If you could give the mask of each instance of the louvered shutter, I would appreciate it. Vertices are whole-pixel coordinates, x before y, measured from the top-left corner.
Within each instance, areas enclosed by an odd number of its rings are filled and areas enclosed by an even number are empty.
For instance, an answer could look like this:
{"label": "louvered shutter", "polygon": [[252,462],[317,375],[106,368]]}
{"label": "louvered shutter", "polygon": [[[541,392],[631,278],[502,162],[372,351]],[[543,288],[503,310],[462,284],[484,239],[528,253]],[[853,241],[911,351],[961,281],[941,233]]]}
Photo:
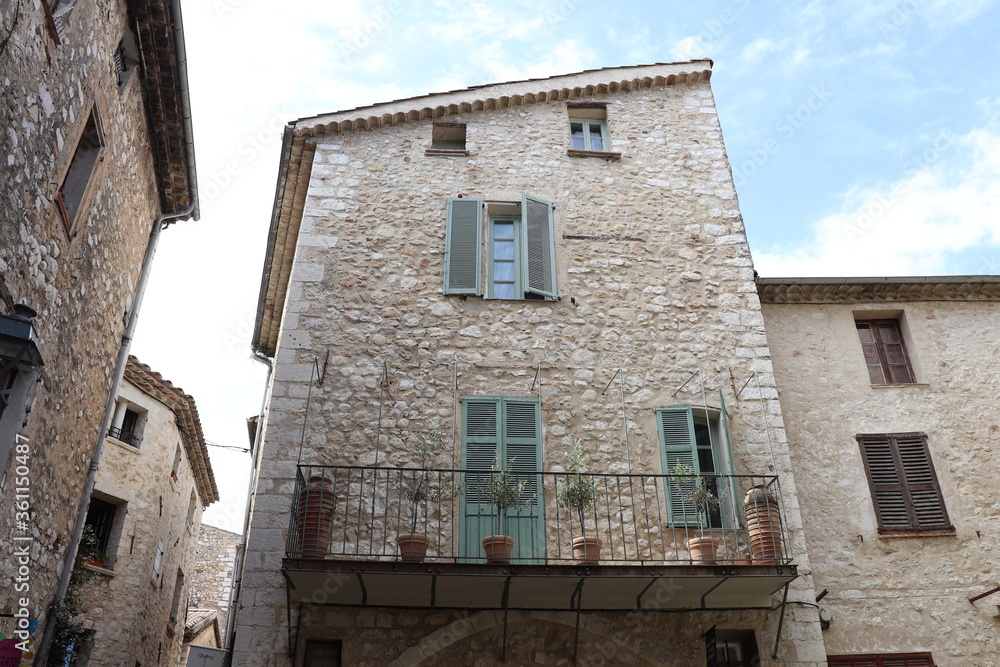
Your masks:
{"label": "louvered shutter", "polygon": [[[462,410],[462,468],[467,471],[464,475],[461,514],[463,518],[461,545],[463,555],[477,560],[481,555],[481,539],[494,533],[495,511],[478,490],[479,486],[488,480],[490,472],[496,460],[500,439],[500,402],[497,398],[463,399]],[[486,471],[478,475],[473,471]]]}
{"label": "louvered shutter", "polygon": [[926,442],[924,434],[880,434],[858,436],[881,532],[944,531],[951,529]]}
{"label": "louvered shutter", "polygon": [[517,473],[517,480],[526,482],[521,501],[527,503],[525,507],[510,510],[507,523],[507,534],[515,538],[514,557],[522,563],[531,562],[542,562],[545,555],[541,497],[542,493],[540,471],[542,467],[540,405],[536,399],[524,400],[505,398],[503,402],[503,439],[505,466]]}
{"label": "louvered shutter", "polygon": [[832,667],[935,667],[931,653],[919,653],[917,654],[875,655],[835,656],[828,656],[828,664]]}
{"label": "louvered shutter", "polygon": [[[657,409],[658,432],[661,445],[661,456],[664,474],[670,476],[677,466],[687,466],[694,470],[696,475],[700,473],[691,405],[679,405]],[[667,487],[665,492],[671,525],[684,526],[699,526],[699,516],[696,508],[685,497],[694,485],[694,479],[689,479],[668,477]]]}
{"label": "louvered shutter", "polygon": [[444,294],[481,295],[482,202],[480,199],[453,199],[448,199],[445,249]]}
{"label": "louvered shutter", "polygon": [[524,194],[521,207],[523,227],[526,232],[522,235],[523,283],[527,292],[550,297],[558,296],[556,284],[555,257],[555,245],[552,203]]}
{"label": "louvered shutter", "polygon": [[876,323],[878,336],[890,376],[889,381],[893,384],[905,384],[913,382],[908,359],[903,344],[902,337],[898,322],[894,321],[886,321]]}

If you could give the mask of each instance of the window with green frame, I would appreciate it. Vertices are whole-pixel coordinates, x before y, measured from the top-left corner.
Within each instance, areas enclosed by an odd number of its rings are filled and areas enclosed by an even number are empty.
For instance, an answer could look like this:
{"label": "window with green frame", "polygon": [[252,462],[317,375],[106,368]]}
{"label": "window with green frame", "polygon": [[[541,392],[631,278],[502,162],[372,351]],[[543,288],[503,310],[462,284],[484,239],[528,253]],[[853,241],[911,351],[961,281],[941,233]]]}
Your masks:
{"label": "window with green frame", "polygon": [[570,149],[575,150],[597,152],[610,152],[610,147],[606,117],[606,107],[599,103],[587,103],[568,106],[570,133]]}
{"label": "window with green frame", "polygon": [[668,482],[665,495],[669,519],[673,526],[729,527],[734,524],[735,498],[736,491],[732,478],[721,478],[717,476],[733,475],[733,462],[725,403],[719,391],[720,408],[684,404],[672,405],[656,409],[657,423],[663,473],[670,476],[678,466],[690,467],[695,474],[704,476],[705,485],[720,500],[720,509],[702,517],[686,497],[683,483]]}
{"label": "window with green frame", "polygon": [[[545,556],[544,521],[544,499],[540,471],[542,467],[541,406],[538,397],[464,396],[462,400],[462,468],[465,472],[460,506],[461,526],[461,557],[467,562],[479,562],[483,556],[481,542],[483,538],[499,532],[515,538],[513,557],[519,563],[543,563]],[[516,471],[518,481],[526,481],[523,493],[524,507],[510,510],[506,517],[497,517],[495,509],[478,489],[495,467]]]}
{"label": "window with green frame", "polygon": [[[541,299],[557,297],[555,262],[555,239],[552,203],[524,194],[520,202],[485,202],[480,199],[454,198],[448,200],[446,229],[444,294],[483,295],[487,298],[506,299]],[[486,212],[486,281],[482,275],[484,208]]]}

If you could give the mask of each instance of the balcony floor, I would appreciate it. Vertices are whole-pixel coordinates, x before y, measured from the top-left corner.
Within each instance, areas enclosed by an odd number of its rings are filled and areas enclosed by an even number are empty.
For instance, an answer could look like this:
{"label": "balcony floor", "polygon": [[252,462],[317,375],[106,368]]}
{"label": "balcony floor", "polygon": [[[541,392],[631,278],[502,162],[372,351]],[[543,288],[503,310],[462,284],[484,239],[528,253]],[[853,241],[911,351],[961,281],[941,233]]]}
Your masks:
{"label": "balcony floor", "polygon": [[282,567],[292,601],[306,603],[320,600],[329,605],[409,608],[622,611],[636,610],[757,609],[772,608],[771,595],[797,577],[796,565],[757,565],[749,566],[688,564],[662,565],[510,565],[388,562],[302,558],[284,560]]}

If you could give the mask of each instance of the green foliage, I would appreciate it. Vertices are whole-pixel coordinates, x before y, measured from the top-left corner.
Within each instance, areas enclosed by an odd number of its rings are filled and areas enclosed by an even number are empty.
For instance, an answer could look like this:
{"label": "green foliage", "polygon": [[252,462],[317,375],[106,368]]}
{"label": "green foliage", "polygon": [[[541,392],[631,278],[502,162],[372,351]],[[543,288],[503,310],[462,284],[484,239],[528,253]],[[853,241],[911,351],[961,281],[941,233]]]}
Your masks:
{"label": "green foliage", "polygon": [[403,472],[397,482],[401,498],[407,503],[410,511],[410,532],[414,534],[422,508],[426,515],[426,502],[441,497],[441,488],[432,485],[432,476],[428,469],[433,460],[444,448],[445,444],[443,436],[440,432],[433,432],[413,450],[419,462],[419,469],[414,471],[412,475]]}
{"label": "green foliage", "polygon": [[495,524],[496,530],[495,534],[500,534],[505,529],[508,510],[521,508],[529,506],[534,500],[534,494],[529,495],[525,493],[529,481],[523,478],[511,469],[516,458],[509,459],[505,468],[498,452],[489,474],[481,473],[474,476],[468,486],[470,491],[488,504],[496,508]]}
{"label": "green foliage", "polygon": [[587,511],[595,506],[597,495],[597,479],[583,476],[588,472],[591,457],[585,453],[582,440],[576,439],[567,454],[569,460],[568,469],[570,475],[558,490],[557,498],[559,505],[574,512],[579,521],[582,535],[586,537],[586,529],[585,520]]}
{"label": "green foliage", "polygon": [[669,483],[682,492],[684,500],[695,508],[699,517],[699,533],[702,533],[710,514],[720,508],[720,501],[708,486],[705,477],[696,474],[695,470],[690,465],[678,464],[671,471],[671,476]]}
{"label": "green foliage", "polygon": [[61,667],[75,652],[89,632],[84,626],[80,617],[83,611],[82,589],[85,584],[93,580],[97,575],[85,567],[86,561],[90,559],[104,560],[106,556],[98,547],[98,541],[92,526],[86,524],[82,534],[69,585],[62,601],[52,609],[55,619],[55,629],[47,662],[48,667]]}

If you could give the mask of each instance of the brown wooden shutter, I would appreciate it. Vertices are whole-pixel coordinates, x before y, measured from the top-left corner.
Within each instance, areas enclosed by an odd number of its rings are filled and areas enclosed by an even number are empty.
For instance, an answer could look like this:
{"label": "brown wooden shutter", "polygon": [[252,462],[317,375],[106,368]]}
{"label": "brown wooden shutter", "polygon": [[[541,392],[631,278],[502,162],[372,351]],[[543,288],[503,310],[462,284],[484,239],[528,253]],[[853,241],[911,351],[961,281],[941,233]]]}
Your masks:
{"label": "brown wooden shutter", "polygon": [[906,532],[952,532],[925,437],[922,433],[886,434],[858,435],[857,439],[860,445],[881,533]]}
{"label": "brown wooden shutter", "polygon": [[856,325],[869,374],[871,383],[876,385],[891,384],[912,384],[914,379],[898,320],[871,320],[869,321],[857,321]]}
{"label": "brown wooden shutter", "polygon": [[828,666],[833,667],[935,667],[931,653],[910,653],[906,654],[874,654],[843,656],[828,656]]}

